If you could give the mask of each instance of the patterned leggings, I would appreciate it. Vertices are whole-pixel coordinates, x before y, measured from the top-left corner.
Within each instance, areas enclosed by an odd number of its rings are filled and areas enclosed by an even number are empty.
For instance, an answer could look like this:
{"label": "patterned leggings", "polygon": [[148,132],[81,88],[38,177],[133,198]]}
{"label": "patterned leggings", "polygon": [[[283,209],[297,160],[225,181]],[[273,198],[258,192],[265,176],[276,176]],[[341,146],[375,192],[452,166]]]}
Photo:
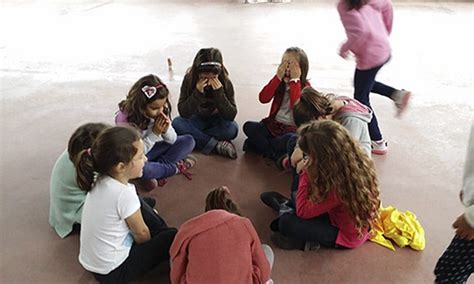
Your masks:
{"label": "patterned leggings", "polygon": [[435,283],[466,283],[471,274],[474,272],[474,241],[465,240],[455,236],[449,246],[438,261],[434,272],[436,277]]}

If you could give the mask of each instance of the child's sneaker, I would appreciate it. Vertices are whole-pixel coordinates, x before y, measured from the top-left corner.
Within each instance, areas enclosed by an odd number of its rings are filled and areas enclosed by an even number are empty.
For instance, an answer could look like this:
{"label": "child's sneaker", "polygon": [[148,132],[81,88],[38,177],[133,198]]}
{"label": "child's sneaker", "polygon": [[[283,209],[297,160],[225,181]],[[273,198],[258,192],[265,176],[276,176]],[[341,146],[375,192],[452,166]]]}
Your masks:
{"label": "child's sneaker", "polygon": [[196,163],[197,162],[197,158],[196,157],[192,155],[188,155],[186,158],[180,161],[176,164],[178,170],[178,174],[183,174],[187,179],[192,180],[192,175],[189,171],[188,173],[188,169],[192,168]]}
{"label": "child's sneaker", "polygon": [[383,155],[387,153],[388,149],[388,144],[386,140],[384,139],[377,141],[371,141],[372,153],[378,155]]}
{"label": "child's sneaker", "polygon": [[235,146],[229,141],[219,141],[216,146],[216,148],[215,148],[218,154],[224,156],[228,157],[232,159],[236,159],[237,158],[237,154]]}
{"label": "child's sneaker", "polygon": [[406,110],[411,96],[411,92],[407,91],[402,89],[403,90],[398,91],[397,90],[393,96],[393,100],[394,100],[397,111],[396,117],[401,117],[401,114]]}

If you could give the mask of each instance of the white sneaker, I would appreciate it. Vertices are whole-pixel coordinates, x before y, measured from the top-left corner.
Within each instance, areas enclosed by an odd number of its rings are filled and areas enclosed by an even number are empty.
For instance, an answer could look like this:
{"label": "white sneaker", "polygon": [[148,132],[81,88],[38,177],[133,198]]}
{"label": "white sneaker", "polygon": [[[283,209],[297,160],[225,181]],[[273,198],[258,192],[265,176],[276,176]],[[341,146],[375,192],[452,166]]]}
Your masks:
{"label": "white sneaker", "polygon": [[397,90],[393,96],[393,99],[397,110],[396,117],[401,117],[401,114],[406,110],[411,96],[411,92],[407,91],[402,89],[403,90],[398,91]]}
{"label": "white sneaker", "polygon": [[371,141],[372,153],[378,155],[383,155],[387,153],[388,151],[388,144],[386,140],[384,139],[377,141]]}

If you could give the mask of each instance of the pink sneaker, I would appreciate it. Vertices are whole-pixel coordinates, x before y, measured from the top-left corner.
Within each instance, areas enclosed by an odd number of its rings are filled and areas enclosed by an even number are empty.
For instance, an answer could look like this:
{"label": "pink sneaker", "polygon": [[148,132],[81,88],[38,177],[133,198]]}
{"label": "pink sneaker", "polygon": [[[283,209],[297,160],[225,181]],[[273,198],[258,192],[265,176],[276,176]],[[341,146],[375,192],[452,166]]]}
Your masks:
{"label": "pink sneaker", "polygon": [[397,110],[396,117],[401,117],[402,113],[407,109],[408,103],[411,97],[411,92],[404,90],[400,90],[402,91],[398,91],[396,96],[394,100],[395,104]]}
{"label": "pink sneaker", "polygon": [[385,155],[388,151],[388,144],[386,140],[384,139],[377,141],[371,141],[372,153],[378,155]]}

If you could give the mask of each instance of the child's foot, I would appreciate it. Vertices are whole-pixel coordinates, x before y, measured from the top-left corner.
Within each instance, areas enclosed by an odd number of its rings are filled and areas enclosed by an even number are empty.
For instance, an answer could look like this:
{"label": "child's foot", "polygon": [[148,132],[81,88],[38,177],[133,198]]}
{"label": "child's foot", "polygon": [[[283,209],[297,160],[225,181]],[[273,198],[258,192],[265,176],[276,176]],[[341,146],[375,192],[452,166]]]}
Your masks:
{"label": "child's foot", "polygon": [[268,191],[270,192],[265,192],[261,193],[260,198],[263,203],[277,212],[280,211],[282,205],[285,203],[289,202],[289,199],[277,192],[273,191]]}
{"label": "child's foot", "polygon": [[383,155],[387,153],[388,151],[388,144],[386,140],[384,139],[377,141],[371,141],[372,153],[378,155]]}
{"label": "child's foot", "polygon": [[156,179],[149,179],[147,180],[140,180],[139,184],[141,189],[147,192],[154,190],[158,185],[158,183]]}
{"label": "child's foot", "polygon": [[229,141],[219,141],[216,146],[216,148],[215,148],[218,154],[224,156],[228,157],[232,159],[236,159],[237,158],[237,154],[235,146]]}
{"label": "child's foot", "polygon": [[402,113],[406,110],[411,96],[411,92],[407,91],[402,89],[403,90],[398,91],[397,90],[393,96],[392,96],[397,110],[396,117],[401,117]]}
{"label": "child's foot", "polygon": [[197,158],[196,157],[192,155],[188,155],[186,158],[180,161],[176,164],[178,172],[178,174],[183,174],[187,179],[191,180],[192,179],[192,175],[189,171],[188,173],[188,169],[192,168],[196,163],[197,162]]}

